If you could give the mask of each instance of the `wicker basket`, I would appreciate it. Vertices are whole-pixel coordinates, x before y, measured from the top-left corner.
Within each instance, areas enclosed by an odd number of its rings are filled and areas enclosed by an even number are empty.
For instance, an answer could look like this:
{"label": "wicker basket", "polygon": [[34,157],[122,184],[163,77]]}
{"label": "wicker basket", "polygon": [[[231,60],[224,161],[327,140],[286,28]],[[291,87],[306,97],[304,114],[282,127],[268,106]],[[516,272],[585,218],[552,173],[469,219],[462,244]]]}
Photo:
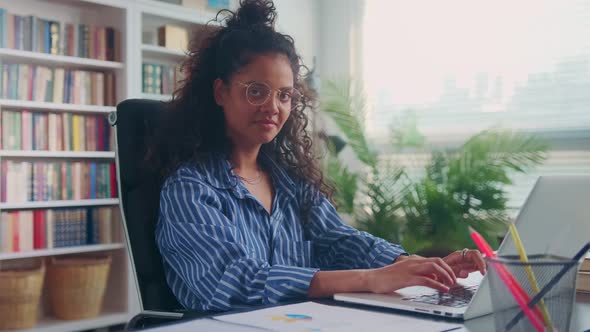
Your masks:
{"label": "wicker basket", "polygon": [[34,266],[22,269],[8,269],[4,271],[0,270],[0,330],[7,329],[21,329],[34,327],[37,321],[38,309],[40,298],[42,292],[45,269],[43,262],[40,259]]}
{"label": "wicker basket", "polygon": [[68,320],[72,320],[90,318],[98,316],[101,311],[111,260],[110,256],[91,257],[86,256],[82,257],[53,258],[48,266],[47,277],[49,301],[52,313],[56,318]]}

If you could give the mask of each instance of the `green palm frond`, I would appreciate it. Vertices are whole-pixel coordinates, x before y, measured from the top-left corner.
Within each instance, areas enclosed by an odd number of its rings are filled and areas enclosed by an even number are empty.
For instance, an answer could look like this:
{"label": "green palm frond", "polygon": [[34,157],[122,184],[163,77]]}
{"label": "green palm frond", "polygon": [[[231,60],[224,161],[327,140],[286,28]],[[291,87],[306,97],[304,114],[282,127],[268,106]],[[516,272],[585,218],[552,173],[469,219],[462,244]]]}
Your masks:
{"label": "green palm frond", "polygon": [[368,178],[363,181],[362,185],[364,189],[363,192],[366,196],[366,203],[362,204],[356,215],[357,222],[360,230],[366,231],[374,235],[395,243],[400,243],[400,235],[403,222],[399,214],[399,211],[403,203],[403,197],[408,189],[408,184],[404,185],[405,171],[401,168],[387,164],[380,168],[373,168]]}
{"label": "green palm frond", "polygon": [[354,201],[357,190],[357,181],[358,175],[350,171],[340,162],[336,156],[328,155],[326,166],[325,166],[328,182],[335,187],[335,191],[332,198],[338,211],[351,214],[354,212]]}
{"label": "green palm frond", "polygon": [[371,151],[365,137],[362,118],[366,107],[366,102],[364,96],[355,90],[350,80],[343,80],[341,81],[326,81],[322,90],[321,110],[329,115],[347,138],[347,142],[355,153],[359,160],[369,166],[374,166],[377,161],[376,154]]}
{"label": "green palm frond", "polygon": [[471,226],[482,233],[494,246],[498,243],[495,235],[505,231],[505,224],[509,218],[506,212],[508,199],[505,186],[511,184],[510,171],[523,172],[543,162],[548,144],[532,135],[506,130],[489,130],[480,133],[471,138],[458,150],[445,152],[433,151],[430,164],[426,168],[426,176],[414,185],[404,199],[404,211],[406,215],[409,245],[420,248],[422,239],[432,247],[444,242],[452,244],[449,250],[471,245],[466,226]]}
{"label": "green palm frond", "polygon": [[546,158],[547,143],[536,136],[516,131],[506,130],[487,130],[476,135],[467,141],[462,147],[463,155],[461,164],[469,165],[485,163],[498,167],[509,169],[519,172],[524,172],[530,167],[541,164]]}

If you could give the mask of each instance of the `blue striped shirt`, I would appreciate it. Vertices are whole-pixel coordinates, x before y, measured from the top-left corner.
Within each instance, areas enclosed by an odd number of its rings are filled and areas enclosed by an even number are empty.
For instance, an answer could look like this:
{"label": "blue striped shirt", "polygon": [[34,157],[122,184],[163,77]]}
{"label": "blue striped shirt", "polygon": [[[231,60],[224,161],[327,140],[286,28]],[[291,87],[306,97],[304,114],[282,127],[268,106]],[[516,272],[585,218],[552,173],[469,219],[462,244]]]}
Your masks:
{"label": "blue striped shirt", "polygon": [[[226,158],[212,157],[198,164],[182,166],[164,182],[160,197],[160,220],[156,229],[156,240],[162,255],[167,281],[178,300],[186,308],[200,311],[227,310],[246,304],[269,304],[306,297],[310,282],[317,270],[331,270],[375,268],[390,264],[401,254],[406,254],[401,247],[344,224],[334,208],[324,196],[313,195],[308,184],[293,181],[279,165],[261,153],[261,162],[272,178],[275,193],[270,214],[238,179]],[[304,202],[312,202],[306,213],[302,213]]]}

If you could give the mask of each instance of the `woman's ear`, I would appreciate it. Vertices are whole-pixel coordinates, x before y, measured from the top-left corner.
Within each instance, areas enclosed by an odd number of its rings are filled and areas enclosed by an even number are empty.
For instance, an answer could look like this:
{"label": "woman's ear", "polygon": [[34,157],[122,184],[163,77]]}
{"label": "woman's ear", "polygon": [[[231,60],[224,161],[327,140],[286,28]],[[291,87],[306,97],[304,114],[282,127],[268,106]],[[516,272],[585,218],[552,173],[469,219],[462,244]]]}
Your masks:
{"label": "woman's ear", "polygon": [[223,107],[225,99],[226,99],[227,91],[226,87],[222,79],[217,78],[213,83],[213,89],[215,101],[217,105]]}

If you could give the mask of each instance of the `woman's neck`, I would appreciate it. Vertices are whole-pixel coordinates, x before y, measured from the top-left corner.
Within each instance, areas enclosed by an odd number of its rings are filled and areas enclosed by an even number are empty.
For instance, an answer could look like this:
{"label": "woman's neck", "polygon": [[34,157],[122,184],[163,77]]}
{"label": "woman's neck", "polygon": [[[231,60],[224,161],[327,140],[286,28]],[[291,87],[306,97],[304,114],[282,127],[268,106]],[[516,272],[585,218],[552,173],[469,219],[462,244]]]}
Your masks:
{"label": "woman's neck", "polygon": [[235,171],[238,171],[241,175],[246,176],[250,175],[255,174],[259,171],[259,167],[257,162],[258,154],[260,150],[260,146],[249,148],[248,149],[240,148],[235,147],[232,152],[230,156],[230,162]]}

